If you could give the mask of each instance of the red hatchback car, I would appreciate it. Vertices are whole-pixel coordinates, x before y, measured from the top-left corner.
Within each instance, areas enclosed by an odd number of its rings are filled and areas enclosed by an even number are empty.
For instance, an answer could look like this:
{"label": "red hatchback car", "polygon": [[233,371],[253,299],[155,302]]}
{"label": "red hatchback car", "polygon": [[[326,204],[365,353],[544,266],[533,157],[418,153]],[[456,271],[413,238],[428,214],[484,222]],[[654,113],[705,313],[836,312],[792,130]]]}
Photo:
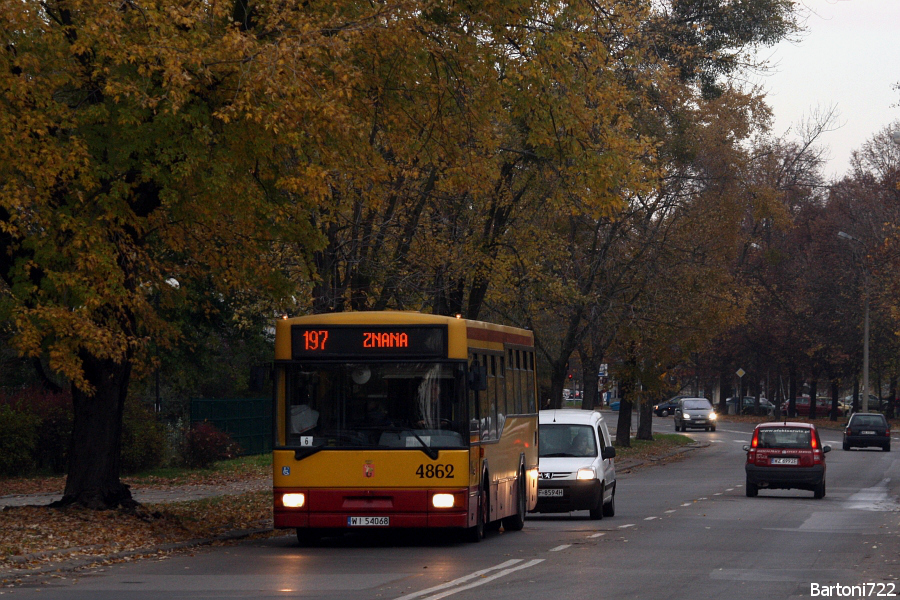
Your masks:
{"label": "red hatchback car", "polygon": [[746,496],[756,497],[760,488],[777,489],[803,489],[813,491],[816,499],[825,497],[826,468],[824,454],[831,450],[830,446],[822,444],[815,426],[809,423],[790,422],[760,423],[754,430],[751,444],[743,448],[747,452],[746,471]]}

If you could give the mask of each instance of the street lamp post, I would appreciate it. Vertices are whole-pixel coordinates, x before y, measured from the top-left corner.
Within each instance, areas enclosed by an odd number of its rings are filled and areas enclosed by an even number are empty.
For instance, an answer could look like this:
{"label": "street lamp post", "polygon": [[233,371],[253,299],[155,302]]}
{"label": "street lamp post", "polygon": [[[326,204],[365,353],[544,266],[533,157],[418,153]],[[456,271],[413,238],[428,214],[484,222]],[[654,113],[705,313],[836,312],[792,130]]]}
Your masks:
{"label": "street lamp post", "polygon": [[[868,412],[869,388],[869,315],[868,270],[863,262],[864,280],[863,290],[864,296],[864,321],[863,344],[863,368],[862,413]],[[865,250],[865,244],[860,240],[853,236],[842,231],[838,231],[838,236],[845,239],[859,243]]]}

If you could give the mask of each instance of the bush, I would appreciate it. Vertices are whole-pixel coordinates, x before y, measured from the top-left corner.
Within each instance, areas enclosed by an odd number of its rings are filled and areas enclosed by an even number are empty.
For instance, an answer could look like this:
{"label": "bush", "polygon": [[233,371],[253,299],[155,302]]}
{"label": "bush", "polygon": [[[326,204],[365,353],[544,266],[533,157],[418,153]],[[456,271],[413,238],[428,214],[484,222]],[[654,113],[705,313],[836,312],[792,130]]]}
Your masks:
{"label": "bush", "polygon": [[123,420],[123,432],[121,454],[121,466],[123,473],[131,474],[152,469],[161,466],[164,460],[166,448],[166,436],[165,429],[156,419],[155,413],[145,405],[137,401],[126,402]]}
{"label": "bush", "polygon": [[67,457],[72,429],[72,407],[70,394],[50,392],[38,386],[17,391],[13,394],[0,396],[0,405],[4,405],[19,413],[26,414],[37,420],[36,433],[37,437],[32,448],[33,465],[42,470],[48,470],[54,473],[64,473],[67,466]]}
{"label": "bush", "polygon": [[36,468],[33,456],[38,437],[39,418],[31,414],[15,410],[7,404],[0,404],[0,475],[7,476],[21,476],[30,474]]}
{"label": "bush", "polygon": [[228,434],[219,430],[209,423],[205,422],[195,423],[187,433],[184,448],[184,461],[187,466],[193,468],[209,468],[214,462],[234,458],[240,455],[242,449]]}

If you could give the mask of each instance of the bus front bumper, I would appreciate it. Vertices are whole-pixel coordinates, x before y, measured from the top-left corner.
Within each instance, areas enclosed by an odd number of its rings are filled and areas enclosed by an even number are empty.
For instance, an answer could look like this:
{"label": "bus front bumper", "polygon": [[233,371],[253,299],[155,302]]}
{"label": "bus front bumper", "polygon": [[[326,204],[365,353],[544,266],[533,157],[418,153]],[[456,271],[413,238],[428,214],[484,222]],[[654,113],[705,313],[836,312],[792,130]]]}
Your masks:
{"label": "bus front bumper", "polygon": [[[366,529],[383,527],[396,528],[444,528],[469,526],[470,493],[468,489],[449,489],[401,490],[393,489],[371,490],[356,490],[278,489],[274,489],[274,528],[289,528]],[[305,501],[303,507],[289,508],[284,506],[282,499],[286,493],[304,493]],[[436,508],[432,505],[435,494],[450,494],[453,498],[453,506],[446,508]]]}

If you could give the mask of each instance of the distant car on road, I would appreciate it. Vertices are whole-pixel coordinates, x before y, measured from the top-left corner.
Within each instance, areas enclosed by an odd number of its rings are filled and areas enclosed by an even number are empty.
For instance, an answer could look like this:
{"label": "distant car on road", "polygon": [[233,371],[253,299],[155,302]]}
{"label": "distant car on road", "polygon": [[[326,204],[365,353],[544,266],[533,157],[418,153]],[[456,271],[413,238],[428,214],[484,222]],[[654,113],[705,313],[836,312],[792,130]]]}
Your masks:
{"label": "distant car on road", "polygon": [[820,499],[825,496],[826,480],[826,470],[824,454],[831,451],[831,446],[822,445],[816,427],[812,423],[789,422],[777,422],[758,424],[753,433],[751,444],[743,447],[747,454],[745,466],[746,478],[746,497],[756,497],[760,488],[777,489],[803,489],[813,491],[815,499]]}
{"label": "distant car on road", "polygon": [[709,400],[705,398],[682,398],[679,401],[674,414],[674,419],[675,431],[686,431],[687,428],[703,428],[707,431],[715,431],[716,427],[717,417],[715,412]]}
{"label": "distant car on road", "polygon": [[880,447],[885,451],[889,452],[891,447],[890,426],[884,415],[880,413],[856,413],[851,416],[843,436],[843,450],[849,450],[853,447],[863,447],[876,446]]}

